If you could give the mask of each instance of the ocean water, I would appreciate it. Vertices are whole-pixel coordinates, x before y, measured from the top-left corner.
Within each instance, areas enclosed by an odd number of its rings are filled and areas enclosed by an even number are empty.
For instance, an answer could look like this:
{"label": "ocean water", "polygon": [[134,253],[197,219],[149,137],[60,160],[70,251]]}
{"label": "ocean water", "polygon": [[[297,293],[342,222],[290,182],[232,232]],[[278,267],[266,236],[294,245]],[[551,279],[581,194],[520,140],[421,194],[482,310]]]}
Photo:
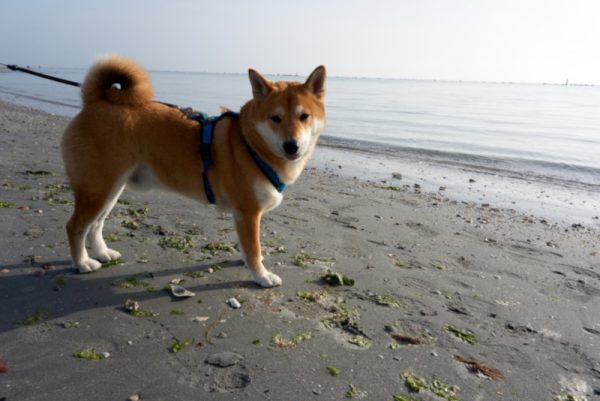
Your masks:
{"label": "ocean water", "polygon": [[[336,150],[352,151],[356,156],[347,170],[348,174],[359,174],[362,164],[375,178],[390,177],[392,168],[403,168],[411,179],[418,180],[417,174],[427,175],[423,168],[410,174],[411,166],[431,165],[447,180],[443,172],[452,170],[526,183],[535,183],[542,189],[562,188],[567,197],[563,203],[572,205],[583,197],[584,206],[593,215],[600,207],[597,202],[600,197],[600,87],[556,85],[340,78],[331,77],[327,84],[327,127],[321,143],[332,151],[330,163],[340,158]],[[216,114],[220,105],[236,110],[252,95],[246,74],[217,74],[156,71],[151,73],[156,99]],[[0,77],[0,99],[38,108],[57,114],[75,115],[80,106],[79,89],[16,72],[1,72]],[[80,82],[86,71],[79,69],[42,69],[43,72]],[[303,80],[303,77],[270,76],[271,79]],[[506,191],[513,192],[527,189],[509,187]]]}

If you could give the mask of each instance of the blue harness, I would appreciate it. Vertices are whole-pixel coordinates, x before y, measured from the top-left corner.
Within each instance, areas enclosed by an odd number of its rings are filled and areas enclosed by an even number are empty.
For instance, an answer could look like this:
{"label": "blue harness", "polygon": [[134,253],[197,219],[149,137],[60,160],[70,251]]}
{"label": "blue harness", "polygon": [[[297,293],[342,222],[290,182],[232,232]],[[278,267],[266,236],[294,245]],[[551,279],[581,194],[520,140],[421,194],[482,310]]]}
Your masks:
{"label": "blue harness", "polygon": [[[191,112],[185,110],[186,114],[189,118],[199,122],[201,125],[201,133],[200,152],[203,163],[203,170],[202,175],[205,193],[210,204],[216,204],[216,198],[208,177],[208,171],[212,163],[211,145],[213,140],[215,127],[218,122],[224,117],[239,118],[239,113],[229,111],[215,117],[208,117],[205,113],[195,112]],[[287,185],[281,181],[279,177],[272,167],[267,164],[250,145],[246,141],[246,146],[249,152],[256,164],[265,176],[272,184],[278,192],[282,193],[286,189]]]}

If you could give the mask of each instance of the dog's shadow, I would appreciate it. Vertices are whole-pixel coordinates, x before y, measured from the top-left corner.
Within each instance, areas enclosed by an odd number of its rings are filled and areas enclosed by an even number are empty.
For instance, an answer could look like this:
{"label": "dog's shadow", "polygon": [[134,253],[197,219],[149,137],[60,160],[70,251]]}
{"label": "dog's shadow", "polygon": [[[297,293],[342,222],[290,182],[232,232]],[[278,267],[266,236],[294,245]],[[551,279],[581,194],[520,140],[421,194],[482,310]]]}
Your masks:
{"label": "dog's shadow", "polygon": [[[186,277],[185,288],[197,293],[201,297],[212,291],[242,289],[261,289],[252,281],[231,280],[217,282],[213,280],[193,279],[185,276],[186,273],[202,274],[206,277],[210,275],[209,270],[215,266],[214,262],[203,264],[176,268],[152,269],[151,266],[137,265],[116,266],[102,269],[92,274],[78,274],[69,260],[57,260],[40,262],[0,265],[0,269],[10,268],[11,272],[0,275],[0,332],[8,331],[20,326],[25,319],[41,311],[51,319],[60,319],[79,312],[107,307],[121,308],[129,298],[141,302],[163,297],[168,303],[182,301],[163,289],[169,282],[166,276],[178,276]],[[132,277],[136,277],[152,287],[150,291],[147,287],[135,287],[124,290],[116,287],[114,283],[125,282]],[[242,260],[226,260],[217,264],[221,269],[238,268],[244,265]],[[37,276],[31,270],[42,272],[46,266],[45,274]]]}

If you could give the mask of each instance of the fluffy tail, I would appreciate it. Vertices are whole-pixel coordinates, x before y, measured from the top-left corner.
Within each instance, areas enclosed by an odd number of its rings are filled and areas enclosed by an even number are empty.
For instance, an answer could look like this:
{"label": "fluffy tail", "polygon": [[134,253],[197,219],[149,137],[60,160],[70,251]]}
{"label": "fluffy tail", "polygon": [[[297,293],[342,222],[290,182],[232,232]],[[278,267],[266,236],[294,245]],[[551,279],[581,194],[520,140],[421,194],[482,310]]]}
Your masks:
{"label": "fluffy tail", "polygon": [[149,76],[144,69],[130,59],[119,56],[112,56],[95,62],[89,71],[82,86],[82,99],[84,106],[94,102],[105,101],[115,104],[133,106],[139,105],[153,100],[153,91]]}

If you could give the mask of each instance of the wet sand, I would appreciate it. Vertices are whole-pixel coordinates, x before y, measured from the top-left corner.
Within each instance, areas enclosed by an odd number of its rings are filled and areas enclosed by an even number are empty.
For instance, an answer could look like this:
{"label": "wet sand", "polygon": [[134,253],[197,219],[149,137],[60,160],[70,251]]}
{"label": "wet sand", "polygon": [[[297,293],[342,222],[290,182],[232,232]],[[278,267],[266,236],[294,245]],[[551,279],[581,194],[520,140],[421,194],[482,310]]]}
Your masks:
{"label": "wet sand", "polygon": [[[561,224],[487,204],[452,201],[446,191],[423,193],[414,187],[339,177],[338,172],[310,168],[286,193],[282,205],[264,218],[262,231],[266,265],[283,278],[283,287],[262,290],[251,282],[249,272],[240,264],[231,217],[172,194],[154,191],[145,193],[126,191],[104,227],[113,247],[123,253],[123,263],[89,275],[79,275],[71,268],[64,227],[73,207],[63,171],[59,144],[67,119],[0,102],[0,202],[1,241],[0,280],[0,400],[125,400],[136,394],[143,400],[341,400],[349,397],[392,401],[395,394],[418,400],[507,400],[600,399],[600,237],[593,225]],[[180,301],[162,289],[178,277],[195,296]],[[353,286],[330,287],[320,279],[330,269],[355,280]],[[153,316],[137,317],[122,309],[127,300],[133,300]],[[106,358],[88,361],[72,355],[90,347]],[[236,310],[225,302],[234,296],[242,305]]]}

